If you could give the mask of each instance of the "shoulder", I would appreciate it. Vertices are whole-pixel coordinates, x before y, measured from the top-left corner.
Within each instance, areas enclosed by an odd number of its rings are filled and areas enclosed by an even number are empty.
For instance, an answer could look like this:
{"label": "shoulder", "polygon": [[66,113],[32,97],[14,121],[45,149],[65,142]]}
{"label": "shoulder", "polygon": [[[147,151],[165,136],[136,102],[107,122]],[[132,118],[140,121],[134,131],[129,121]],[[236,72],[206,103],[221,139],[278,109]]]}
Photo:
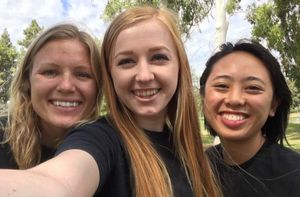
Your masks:
{"label": "shoulder", "polygon": [[208,147],[210,148],[207,148],[205,152],[209,159],[212,160],[218,159],[222,158],[222,148],[220,144],[217,144],[219,145]]}
{"label": "shoulder", "polygon": [[2,143],[3,139],[4,132],[7,122],[8,119],[7,116],[0,116],[0,139]]}
{"label": "shoulder", "polygon": [[103,117],[93,122],[83,124],[72,129],[69,134],[63,141],[60,145],[57,150],[56,155],[64,151],[71,149],[79,149],[87,152],[93,156],[96,159],[102,156],[105,157],[113,157],[113,154],[117,154],[119,152],[123,150],[121,139],[117,131],[109,122],[105,117]]}
{"label": "shoulder", "polygon": [[269,148],[269,153],[272,157],[272,161],[275,162],[282,164],[282,166],[285,166],[285,168],[296,168],[300,169],[300,154],[293,150],[289,148],[279,145],[280,144],[271,143],[268,148]]}
{"label": "shoulder", "polygon": [[4,130],[6,126],[8,117],[4,116],[0,116],[0,168],[4,168],[13,169],[19,168],[18,167],[14,159],[13,155],[11,151],[10,145],[8,143],[4,143]]}

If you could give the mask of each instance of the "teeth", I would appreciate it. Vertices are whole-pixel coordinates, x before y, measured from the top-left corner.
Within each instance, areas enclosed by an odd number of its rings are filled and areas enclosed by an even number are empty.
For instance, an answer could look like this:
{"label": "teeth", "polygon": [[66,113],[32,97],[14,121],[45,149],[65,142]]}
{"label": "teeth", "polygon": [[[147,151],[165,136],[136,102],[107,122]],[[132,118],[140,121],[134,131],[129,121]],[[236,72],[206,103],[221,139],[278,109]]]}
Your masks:
{"label": "teeth", "polygon": [[138,90],[134,91],[134,94],[137,96],[143,97],[147,97],[155,95],[158,91],[158,89],[153,89],[149,90]]}
{"label": "teeth", "polygon": [[75,107],[79,105],[79,103],[77,102],[73,102],[59,101],[54,101],[53,104],[57,106],[66,107]]}
{"label": "teeth", "polygon": [[223,114],[222,117],[228,120],[236,121],[245,119],[245,116],[244,115],[230,114]]}

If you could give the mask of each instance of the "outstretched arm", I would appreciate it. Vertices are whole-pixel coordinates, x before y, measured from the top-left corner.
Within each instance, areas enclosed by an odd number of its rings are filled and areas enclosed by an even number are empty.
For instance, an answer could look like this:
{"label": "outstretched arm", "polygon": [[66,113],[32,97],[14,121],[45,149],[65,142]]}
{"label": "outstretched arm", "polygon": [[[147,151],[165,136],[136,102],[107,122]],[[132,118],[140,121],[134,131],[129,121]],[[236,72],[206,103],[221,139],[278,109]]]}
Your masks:
{"label": "outstretched arm", "polygon": [[33,168],[26,170],[0,170],[0,196],[19,197],[30,197],[35,196],[54,197],[82,197],[93,196],[93,195],[97,188],[100,180],[99,170],[96,162],[90,154],[84,151],[75,149],[71,149],[66,151],[51,159]]}

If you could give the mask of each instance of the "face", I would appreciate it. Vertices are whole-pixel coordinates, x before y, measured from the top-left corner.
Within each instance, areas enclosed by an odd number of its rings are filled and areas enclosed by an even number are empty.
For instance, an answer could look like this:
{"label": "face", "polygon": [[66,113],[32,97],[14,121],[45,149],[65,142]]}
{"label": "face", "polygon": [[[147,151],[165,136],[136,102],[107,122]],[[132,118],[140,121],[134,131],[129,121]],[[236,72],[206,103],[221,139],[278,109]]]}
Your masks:
{"label": "face", "polygon": [[[30,77],[31,95],[31,99],[33,108],[41,120],[42,132],[64,132],[75,123],[83,118],[95,107],[96,99],[96,83],[92,73],[91,65],[87,48],[79,41],[75,39],[64,39],[62,40],[56,40],[46,43],[37,53],[33,61],[33,66]],[[57,135],[62,135],[62,133],[57,133]]]}
{"label": "face", "polygon": [[144,129],[157,130],[162,130],[164,122],[166,117],[168,104],[175,92],[177,87],[178,79],[179,66],[176,48],[171,36],[167,28],[162,23],[155,19],[151,19],[136,24],[121,31],[117,38],[111,58],[112,62],[110,66],[112,79],[116,93],[121,102],[129,108],[133,113],[139,125]]}
{"label": "face", "polygon": [[211,127],[217,132],[221,139],[232,141],[238,140],[238,141],[262,138],[262,133],[261,129],[269,116],[274,116],[276,108],[275,102],[272,100],[273,96],[273,88],[269,74],[263,63],[253,55],[245,52],[234,52],[222,58],[215,63],[205,85],[204,108],[204,112],[206,119]]}

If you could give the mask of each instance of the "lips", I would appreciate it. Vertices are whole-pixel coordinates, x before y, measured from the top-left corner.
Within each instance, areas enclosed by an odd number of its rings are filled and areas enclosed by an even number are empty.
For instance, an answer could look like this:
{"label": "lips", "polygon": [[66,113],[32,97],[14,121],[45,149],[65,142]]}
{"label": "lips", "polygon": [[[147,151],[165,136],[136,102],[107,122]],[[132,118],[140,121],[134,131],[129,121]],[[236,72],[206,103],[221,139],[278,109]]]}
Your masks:
{"label": "lips", "polygon": [[156,95],[159,91],[159,89],[146,89],[142,90],[134,90],[133,93],[134,95],[140,97],[145,98],[150,97]]}
{"label": "lips", "polygon": [[221,119],[224,125],[228,127],[229,128],[233,129],[237,129],[241,127],[246,121],[246,120],[248,117],[248,115],[243,113],[236,113],[228,112],[225,112],[221,113]]}

